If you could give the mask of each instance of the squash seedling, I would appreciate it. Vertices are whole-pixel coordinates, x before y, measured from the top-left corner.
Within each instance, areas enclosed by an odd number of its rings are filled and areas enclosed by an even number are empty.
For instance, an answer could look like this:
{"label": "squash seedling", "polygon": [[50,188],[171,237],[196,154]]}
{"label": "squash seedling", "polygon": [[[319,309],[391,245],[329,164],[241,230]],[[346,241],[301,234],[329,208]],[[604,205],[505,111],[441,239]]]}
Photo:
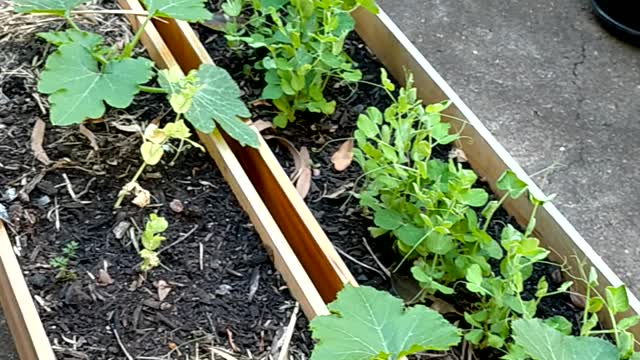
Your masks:
{"label": "squash seedling", "polygon": [[144,248],[140,251],[139,255],[143,259],[143,263],[140,268],[141,271],[146,272],[160,265],[160,261],[156,250],[160,247],[161,244],[166,238],[160,234],[168,229],[168,223],[164,218],[154,214],[150,214],[143,233],[142,235],[141,242]]}
{"label": "squash seedling", "polygon": [[217,124],[243,145],[258,146],[258,137],[239,117],[249,117],[250,113],[239,99],[239,88],[225,70],[212,65],[206,65],[183,79],[175,80],[175,76],[168,79],[172,86],[160,88],[145,86],[155,75],[153,62],[149,59],[132,56],[133,50],[139,42],[145,27],[153,17],[163,17],[189,21],[200,21],[208,19],[212,16],[205,8],[202,0],[185,0],[178,2],[170,0],[144,0],[148,16],[129,43],[121,51],[113,46],[107,46],[100,35],[81,30],[72,17],[75,8],[88,1],[84,0],[15,0],[15,11],[21,13],[46,13],[64,17],[71,28],[64,31],[54,31],[37,34],[44,40],[56,46],[57,50],[48,57],[37,88],[41,93],[49,95],[51,124],[63,126],[79,124],[88,119],[103,117],[107,106],[123,109],[131,105],[136,94],[141,91],[153,93],[168,93],[172,97],[176,92],[184,94],[191,91],[193,105],[186,112],[185,118],[198,130],[207,133],[213,131]]}

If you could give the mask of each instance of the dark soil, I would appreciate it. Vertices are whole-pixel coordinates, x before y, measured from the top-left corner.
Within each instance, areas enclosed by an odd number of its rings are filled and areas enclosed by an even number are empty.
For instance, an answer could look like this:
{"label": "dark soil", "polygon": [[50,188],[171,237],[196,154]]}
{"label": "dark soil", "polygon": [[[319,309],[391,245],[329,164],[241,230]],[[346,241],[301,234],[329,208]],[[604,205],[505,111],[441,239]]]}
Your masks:
{"label": "dark soil", "polygon": [[[115,125],[133,125],[170,117],[165,99],[157,95],[141,95],[128,110],[110,110],[103,122],[87,125],[96,137],[98,150],[93,149],[77,127],[55,128],[47,125],[44,146],[52,164],[45,165],[35,159],[30,147],[31,133],[37,118],[45,119],[36,100],[34,57],[42,58],[48,50],[30,34],[2,40],[2,52],[12,56],[3,66],[0,91],[0,210],[6,209],[11,220],[10,229],[23,271],[50,339],[60,359],[126,359],[115,333],[132,356],[160,357],[175,349],[173,355],[184,358],[198,347],[201,355],[208,354],[207,346],[236,350],[241,355],[264,358],[279,350],[275,345],[291,317],[295,303],[280,276],[275,270],[257,235],[218,170],[207,155],[195,149],[189,149],[180,156],[174,166],[165,163],[146,170],[140,184],[152,193],[152,204],[145,209],[137,208],[126,200],[123,208],[113,211],[113,204],[121,187],[130,179],[140,165],[139,147],[142,140],[137,132],[125,132]],[[160,255],[163,266],[153,270],[145,278],[138,271],[140,260],[135,247],[147,217],[153,211],[165,217],[170,224],[163,247],[178,242]],[[72,240],[80,244],[68,268],[77,276],[73,281],[56,281],[57,271],[48,264]],[[308,323],[300,311],[290,350],[297,357],[308,356],[312,343],[306,330]],[[158,293],[158,287],[164,281],[171,290],[163,300]],[[34,33],[58,26],[54,23],[30,28]],[[173,201],[179,201],[183,209],[168,206]]]}
{"label": "dark soil", "polygon": [[[359,186],[356,182],[362,171],[355,162],[346,170],[340,173],[334,170],[330,158],[346,138],[352,137],[357,116],[370,106],[375,106],[382,110],[390,104],[390,100],[384,91],[378,87],[360,83],[355,88],[333,83],[329,85],[325,93],[326,97],[337,101],[336,113],[327,117],[311,113],[300,113],[297,122],[288,125],[286,129],[277,131],[277,135],[286,138],[297,148],[306,147],[310,150],[314,170],[312,187],[305,201],[335,246],[341,251],[374,269],[379,268],[363,241],[368,242],[379,260],[388,267],[398,260],[389,240],[371,239],[367,228],[372,225],[372,220],[360,211],[356,199],[349,196],[349,191]],[[247,65],[251,66],[265,55],[245,48],[229,49],[223,35],[203,27],[197,27],[198,33],[215,63],[227,69],[242,88],[245,101],[252,102],[259,99],[264,84],[258,74],[252,75],[246,71]],[[405,275],[388,280],[378,272],[362,266],[344,256],[343,258],[359,283],[390,291],[408,299],[415,295],[415,284]],[[356,34],[352,34],[346,42],[346,50],[363,74],[363,80],[378,84],[381,64]],[[581,311],[573,305],[568,293],[544,298],[539,306],[537,317],[546,318],[556,315],[561,315],[574,323],[574,333],[578,330]],[[552,292],[563,282],[558,265],[538,263],[534,267],[533,275],[526,281],[524,299],[533,298],[538,280],[544,275],[547,279]],[[285,170],[292,174],[295,168],[293,160],[287,149],[275,140],[269,144]],[[499,210],[495,215],[489,228],[490,234],[497,240],[504,225],[508,223],[520,228],[506,212]],[[459,288],[457,295],[446,299],[460,311],[469,310],[475,298],[473,294]],[[274,109],[260,104],[252,109],[254,121],[261,120],[270,121],[275,114]],[[435,149],[434,157],[447,160],[450,148],[444,146]],[[498,358],[501,354],[491,351],[481,352],[475,352],[482,359]],[[488,184],[479,183],[489,192]]]}

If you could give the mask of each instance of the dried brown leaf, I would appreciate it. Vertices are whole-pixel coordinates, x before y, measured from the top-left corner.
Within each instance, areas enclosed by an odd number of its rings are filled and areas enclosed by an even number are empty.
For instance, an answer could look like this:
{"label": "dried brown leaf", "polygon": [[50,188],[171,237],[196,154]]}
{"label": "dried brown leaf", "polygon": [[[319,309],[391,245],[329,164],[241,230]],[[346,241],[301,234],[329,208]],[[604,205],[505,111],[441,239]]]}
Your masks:
{"label": "dried brown leaf", "polygon": [[432,301],[430,308],[440,313],[440,314],[457,313],[456,309],[452,304],[434,296],[427,296],[428,299]]}
{"label": "dried brown leaf", "polygon": [[51,161],[43,148],[44,136],[46,128],[46,124],[42,119],[37,119],[31,135],[31,148],[37,160],[46,165],[51,164]]}
{"label": "dried brown leaf", "polygon": [[117,128],[119,130],[124,132],[135,133],[142,133],[143,129],[138,124],[134,124],[126,125],[116,122],[111,122],[110,124]]}
{"label": "dried brown leaf", "polygon": [[104,269],[100,269],[98,273],[98,276],[96,280],[98,286],[106,286],[110,285],[114,283],[114,281],[108,272]]}
{"label": "dried brown leaf", "polygon": [[461,163],[468,162],[468,159],[465,152],[462,149],[458,148],[454,148],[450,150],[449,155],[448,155],[450,159],[455,159],[459,162]]}
{"label": "dried brown leaf", "polygon": [[303,199],[307,196],[310,190],[312,173],[309,168],[303,168],[298,178],[296,184],[296,189],[300,195]]}
{"label": "dried brown leaf", "polygon": [[334,166],[335,170],[339,171],[343,171],[348,168],[351,164],[353,159],[353,151],[354,143],[353,139],[348,139],[350,140],[345,141],[332,156],[331,160]]}
{"label": "dried brown leaf", "polygon": [[82,135],[89,140],[91,147],[96,151],[100,150],[99,149],[96,136],[87,128],[83,125],[79,125],[79,130]]}
{"label": "dried brown leaf", "polygon": [[258,120],[254,122],[253,121],[253,126],[260,132],[267,129],[273,128],[273,126],[272,122],[263,120]]}
{"label": "dried brown leaf", "polygon": [[160,280],[155,283],[156,288],[157,286],[158,295],[158,299],[160,302],[164,301],[170,292],[171,292],[172,288],[167,282],[163,280]]}

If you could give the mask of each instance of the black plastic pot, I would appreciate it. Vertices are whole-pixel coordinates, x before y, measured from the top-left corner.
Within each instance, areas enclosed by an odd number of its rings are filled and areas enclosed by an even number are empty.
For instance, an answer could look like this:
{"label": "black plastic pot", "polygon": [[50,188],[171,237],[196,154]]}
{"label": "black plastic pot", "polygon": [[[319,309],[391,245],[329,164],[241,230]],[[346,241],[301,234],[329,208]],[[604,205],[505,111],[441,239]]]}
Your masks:
{"label": "black plastic pot", "polygon": [[640,46],[640,0],[592,0],[593,9],[594,13],[606,29],[607,28],[612,34]]}

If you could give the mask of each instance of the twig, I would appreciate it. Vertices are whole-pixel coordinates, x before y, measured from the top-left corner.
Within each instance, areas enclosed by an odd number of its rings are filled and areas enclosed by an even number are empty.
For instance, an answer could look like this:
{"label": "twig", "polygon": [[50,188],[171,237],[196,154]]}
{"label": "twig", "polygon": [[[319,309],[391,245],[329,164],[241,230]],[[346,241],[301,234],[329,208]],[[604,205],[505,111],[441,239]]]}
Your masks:
{"label": "twig", "polygon": [[289,347],[295,327],[298,313],[299,311],[299,304],[297,301],[291,316],[290,320],[283,337],[283,343],[279,354],[278,355],[278,360],[286,360],[289,351]]}
{"label": "twig", "polygon": [[226,327],[226,331],[229,344],[232,350],[237,353],[238,351],[238,349],[233,341],[233,335],[230,329]]}
{"label": "twig", "polygon": [[182,242],[192,235],[197,229],[198,229],[199,225],[194,225],[194,226],[189,232],[184,235],[179,239],[163,248],[157,252],[158,255],[169,249],[174,246]]}
{"label": "twig", "polygon": [[379,274],[384,277],[386,274],[377,269],[361,262],[350,255],[343,251],[339,248],[335,247],[337,251],[348,259],[363,267],[373,271]]}
{"label": "twig", "polygon": [[204,251],[204,247],[202,243],[203,242],[199,242],[199,259],[200,271],[203,271],[204,267],[203,261]]}
{"label": "twig", "polygon": [[381,271],[389,278],[391,278],[391,274],[387,268],[383,266],[383,265],[379,260],[375,254],[370,247],[365,237],[363,237],[363,242],[366,248],[369,252],[373,258],[374,260],[380,268]]}
{"label": "twig", "polygon": [[116,328],[115,324],[113,324],[113,332],[120,347],[123,352],[128,360],[134,360],[134,359],[127,350],[123,343],[122,342]]}

